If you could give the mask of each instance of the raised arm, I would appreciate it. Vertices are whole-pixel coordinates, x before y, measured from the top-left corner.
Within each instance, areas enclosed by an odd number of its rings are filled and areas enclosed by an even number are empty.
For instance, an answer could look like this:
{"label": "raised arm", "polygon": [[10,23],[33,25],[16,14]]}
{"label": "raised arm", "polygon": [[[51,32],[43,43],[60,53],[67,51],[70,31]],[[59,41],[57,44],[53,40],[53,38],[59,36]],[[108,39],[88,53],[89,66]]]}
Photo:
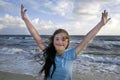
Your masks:
{"label": "raised arm", "polygon": [[21,5],[21,16],[27,27],[31,35],[34,39],[41,50],[44,50],[45,48],[44,44],[40,36],[39,35],[38,31],[37,31],[28,18],[26,14],[26,8],[25,10],[23,5]]}
{"label": "raised arm", "polygon": [[76,53],[77,55],[87,46],[91,39],[93,39],[98,32],[102,27],[103,26],[111,19],[109,18],[108,17],[108,11],[107,13],[105,9],[104,12],[102,14],[101,20],[92,30],[87,33],[87,34],[81,42],[81,44],[80,42],[76,48]]}

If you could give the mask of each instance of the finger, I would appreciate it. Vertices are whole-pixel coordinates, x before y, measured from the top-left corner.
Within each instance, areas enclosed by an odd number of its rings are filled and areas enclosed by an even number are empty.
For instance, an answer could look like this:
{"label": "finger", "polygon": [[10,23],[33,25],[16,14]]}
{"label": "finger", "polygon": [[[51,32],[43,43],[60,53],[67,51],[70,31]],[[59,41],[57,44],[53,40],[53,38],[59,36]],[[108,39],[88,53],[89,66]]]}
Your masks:
{"label": "finger", "polygon": [[102,18],[104,15],[104,13],[102,13]]}
{"label": "finger", "polygon": [[112,19],[110,18],[109,17],[106,23]]}
{"label": "finger", "polygon": [[101,20],[103,20],[103,14],[105,13],[102,13]]}
{"label": "finger", "polygon": [[26,12],[28,10],[26,9],[23,11]]}
{"label": "finger", "polygon": [[21,3],[21,13],[24,12],[24,7]]}
{"label": "finger", "polygon": [[106,12],[106,16],[108,16],[108,12]]}
{"label": "finger", "polygon": [[108,18],[108,21],[112,19],[110,18]]}
{"label": "finger", "polygon": [[24,9],[24,7],[22,3],[21,5],[21,11],[25,13],[27,10],[28,9]]}
{"label": "finger", "polygon": [[104,13],[106,13],[106,10],[104,10]]}
{"label": "finger", "polygon": [[25,8],[24,7],[22,3],[21,5],[21,9]]}

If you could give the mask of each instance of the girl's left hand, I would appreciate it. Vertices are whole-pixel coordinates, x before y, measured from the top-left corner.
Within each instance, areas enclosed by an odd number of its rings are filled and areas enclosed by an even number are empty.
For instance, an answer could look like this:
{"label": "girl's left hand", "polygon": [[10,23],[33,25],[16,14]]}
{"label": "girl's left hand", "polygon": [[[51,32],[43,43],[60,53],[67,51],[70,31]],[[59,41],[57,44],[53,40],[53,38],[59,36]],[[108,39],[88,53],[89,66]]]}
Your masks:
{"label": "girl's left hand", "polygon": [[105,9],[103,13],[102,12],[101,24],[104,25],[112,18],[108,18],[108,11],[107,13]]}

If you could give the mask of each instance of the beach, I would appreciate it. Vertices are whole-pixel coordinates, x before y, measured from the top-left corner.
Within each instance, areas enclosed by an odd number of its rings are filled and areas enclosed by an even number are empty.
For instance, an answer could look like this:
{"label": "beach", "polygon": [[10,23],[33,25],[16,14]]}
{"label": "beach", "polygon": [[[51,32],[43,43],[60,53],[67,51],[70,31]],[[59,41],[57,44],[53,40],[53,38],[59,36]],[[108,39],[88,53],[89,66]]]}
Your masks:
{"label": "beach", "polygon": [[17,74],[16,73],[4,72],[0,71],[0,80],[36,80],[36,78],[30,75]]}
{"label": "beach", "polygon": [[[89,46],[81,53],[83,54],[78,55],[76,59],[73,64],[73,80],[120,80],[120,37],[118,36],[112,36],[114,37],[108,36],[101,36],[103,37],[98,37],[91,42]],[[38,76],[38,72],[40,71],[42,67],[44,62],[40,57],[42,57],[41,55],[37,56],[35,55],[41,54],[41,52],[38,47],[34,41],[31,36],[21,35],[23,36],[4,36],[4,35],[0,37],[0,80],[43,80],[43,76]],[[72,36],[71,39],[69,49],[72,48],[73,48],[80,42],[83,37],[79,36]],[[45,44],[47,44],[48,43],[47,36],[43,36],[44,41],[45,39]]]}
{"label": "beach", "polygon": [[[78,73],[73,73],[73,80],[120,80],[120,77],[118,73],[118,75],[111,73],[107,74],[109,73],[101,73],[93,72],[89,72],[87,73],[82,73],[76,74]],[[4,72],[0,71],[0,80],[37,80],[39,79],[38,78],[31,75],[19,74],[7,72]],[[44,79],[40,79],[38,80],[43,80]]]}
{"label": "beach", "polygon": [[119,77],[120,74],[117,74],[117,75],[113,73],[106,73],[102,72],[104,73],[100,72],[102,73],[98,72],[88,72],[86,73],[82,73],[76,74],[78,73],[73,73],[73,80],[120,80],[120,75]]}

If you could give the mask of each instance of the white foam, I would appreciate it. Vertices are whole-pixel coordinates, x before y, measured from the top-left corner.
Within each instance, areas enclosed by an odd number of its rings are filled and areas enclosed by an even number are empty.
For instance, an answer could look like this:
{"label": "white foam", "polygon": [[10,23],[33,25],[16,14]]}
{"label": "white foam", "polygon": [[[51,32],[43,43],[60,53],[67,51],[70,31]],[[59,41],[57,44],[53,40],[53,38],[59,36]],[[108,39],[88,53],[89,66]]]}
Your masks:
{"label": "white foam", "polygon": [[106,63],[116,64],[120,65],[120,61],[119,57],[111,57],[103,56],[105,57],[101,56],[92,56],[84,54],[79,56],[78,55],[78,59],[83,60],[87,60],[93,62]]}
{"label": "white foam", "polygon": [[12,54],[23,53],[25,51],[22,49],[18,48],[14,48],[2,47],[4,48],[0,49],[0,53],[3,54]]}

